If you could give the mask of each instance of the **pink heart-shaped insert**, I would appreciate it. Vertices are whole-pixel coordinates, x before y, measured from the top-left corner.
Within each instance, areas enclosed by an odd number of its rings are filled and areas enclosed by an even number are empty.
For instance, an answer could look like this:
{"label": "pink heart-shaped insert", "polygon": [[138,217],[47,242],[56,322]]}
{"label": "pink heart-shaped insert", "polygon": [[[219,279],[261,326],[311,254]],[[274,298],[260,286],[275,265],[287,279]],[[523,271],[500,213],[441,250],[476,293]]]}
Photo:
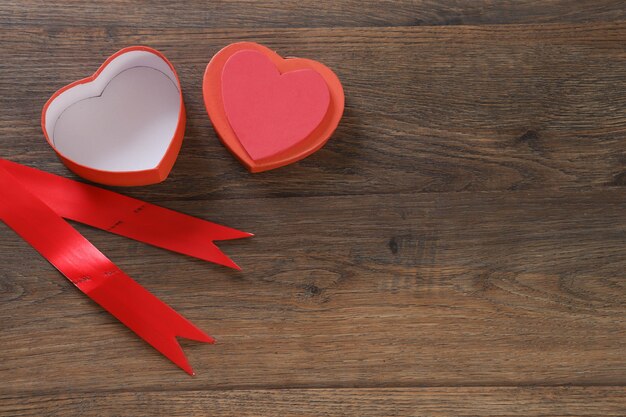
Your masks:
{"label": "pink heart-shaped insert", "polygon": [[251,158],[256,161],[272,157],[292,147],[307,138],[315,128],[319,126],[329,109],[330,95],[327,83],[319,73],[311,69],[302,69],[281,73],[272,61],[262,53],[252,50],[242,50],[232,55],[224,66],[222,74],[222,93],[225,112],[228,120],[239,141]]}

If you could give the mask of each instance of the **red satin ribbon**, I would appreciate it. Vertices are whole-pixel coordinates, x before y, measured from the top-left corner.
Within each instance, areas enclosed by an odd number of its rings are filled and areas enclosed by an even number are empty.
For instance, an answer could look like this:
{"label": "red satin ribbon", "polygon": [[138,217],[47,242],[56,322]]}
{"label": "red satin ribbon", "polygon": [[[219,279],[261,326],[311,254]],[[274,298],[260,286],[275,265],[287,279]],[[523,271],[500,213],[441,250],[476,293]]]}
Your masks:
{"label": "red satin ribbon", "polygon": [[8,161],[0,159],[0,218],[42,255],[77,287],[190,375],[194,373],[175,337],[182,337],[211,344],[215,341],[124,273],[85,238],[62,218],[70,219],[156,246],[238,269],[237,265],[219,250],[212,241],[249,237],[251,234],[215,224],[96,187],[84,184]]}

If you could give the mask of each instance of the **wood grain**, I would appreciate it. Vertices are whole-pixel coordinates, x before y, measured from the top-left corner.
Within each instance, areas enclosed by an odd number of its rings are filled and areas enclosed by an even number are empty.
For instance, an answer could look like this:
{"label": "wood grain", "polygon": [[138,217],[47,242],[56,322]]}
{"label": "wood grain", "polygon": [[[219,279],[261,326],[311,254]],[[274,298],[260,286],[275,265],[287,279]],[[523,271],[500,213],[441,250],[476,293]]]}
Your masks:
{"label": "wood grain", "polygon": [[574,2],[563,0],[542,1],[538,0],[473,1],[469,0],[386,0],[374,2],[351,0],[327,1],[301,0],[296,3],[283,0],[262,1],[246,0],[210,2],[196,0],[173,3],[165,0],[140,1],[132,0],[112,0],[104,2],[51,2],[43,0],[4,0],[1,10],[2,25],[17,26],[27,25],[57,27],[92,27],[94,23],[111,29],[119,27],[166,28],[170,27],[187,28],[257,28],[401,26],[448,25],[476,25],[489,24],[615,21],[626,18],[626,9],[620,0],[581,0]]}
{"label": "wood grain", "polygon": [[623,416],[626,411],[624,405],[626,395],[622,387],[496,388],[447,388],[344,389],[323,389],[210,391],[121,393],[76,395],[70,393],[53,396],[0,397],[0,415],[15,417],[36,415],[97,417],[130,416],[135,417],[165,415],[172,417],[215,416],[232,416],[234,411],[240,417],[266,415],[290,417],[357,416],[453,416],[457,417],[482,416],[597,416],[600,409],[602,417]]}
{"label": "wood grain", "polygon": [[6,346],[0,353],[5,372],[3,393],[116,390],[123,372],[124,389],[141,390],[170,386],[180,389],[323,387],[353,387],[485,385],[624,384],[626,332],[623,271],[626,267],[625,193],[603,192],[515,192],[400,195],[168,202],[166,206],[196,215],[212,213],[211,219],[256,232],[256,238],[221,245],[245,270],[239,273],[83,227],[79,228],[120,267],[218,339],[217,346],[184,343],[191,361],[199,372],[195,378],[189,378],[71,286],[17,237],[3,232],[1,263],[8,266],[2,277],[8,299],[2,306],[2,335]]}
{"label": "wood grain", "polygon": [[[83,295],[1,222],[0,232],[0,415],[136,415],[434,415],[626,415],[626,213],[626,11],[620,1],[491,1],[285,2],[164,2],[54,2],[9,0],[0,4],[0,156],[72,178],[43,140],[39,123],[41,107],[55,89],[93,72],[106,56],[127,45],[144,44],[160,49],[174,64],[181,78],[189,117],[182,153],[169,179],[160,185],[118,191],[257,234],[254,238],[220,245],[245,269],[237,272],[73,224],[127,273],[219,340],[214,346],[181,341],[198,375],[191,379]],[[264,43],[286,56],[296,55],[321,60],[337,72],[347,92],[346,114],[335,135],[321,151],[297,164],[255,176],[246,172],[217,140],[203,108],[200,86],[205,64],[222,46],[243,39]]]}
{"label": "wood grain", "polygon": [[[626,26],[618,24],[599,24],[379,29],[231,30],[166,29],[158,30],[118,30],[109,36],[103,29],[23,30],[16,43],[6,42],[3,78],[26,90],[18,95],[6,80],[0,92],[0,105],[8,110],[0,117],[0,131],[6,143],[21,143],[4,149],[5,157],[65,174],[65,168],[51,157],[39,125],[40,110],[48,96],[60,86],[91,73],[107,55],[128,44],[147,44],[161,50],[173,61],[182,78],[189,118],[182,154],[169,180],[161,185],[129,191],[134,197],[149,198],[234,198],[428,192],[545,189],[585,189],[626,185],[626,80],[621,75],[626,64],[624,49]],[[227,43],[250,38],[273,47],[286,56],[296,53],[323,61],[337,71],[345,86],[347,101],[346,114],[333,138],[320,152],[295,165],[258,175],[249,175],[216,139],[203,106],[200,89],[202,74],[210,56]],[[13,30],[0,31],[3,39],[14,39]]]}

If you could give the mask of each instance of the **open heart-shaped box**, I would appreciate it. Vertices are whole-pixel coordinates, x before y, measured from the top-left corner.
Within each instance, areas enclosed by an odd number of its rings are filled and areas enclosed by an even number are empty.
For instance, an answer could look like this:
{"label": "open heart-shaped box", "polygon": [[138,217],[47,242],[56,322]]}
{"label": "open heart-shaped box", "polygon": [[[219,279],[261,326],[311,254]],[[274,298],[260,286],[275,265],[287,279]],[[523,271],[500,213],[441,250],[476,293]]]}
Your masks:
{"label": "open heart-shaped box", "polygon": [[176,159],[182,143],[186,121],[182,91],[177,73],[171,63],[158,51],[144,46],[133,46],[122,49],[107,59],[93,75],[65,86],[52,95],[43,108],[41,121],[44,136],[66,166],[80,176],[101,184],[124,186],[145,185],[161,182],[167,177]]}

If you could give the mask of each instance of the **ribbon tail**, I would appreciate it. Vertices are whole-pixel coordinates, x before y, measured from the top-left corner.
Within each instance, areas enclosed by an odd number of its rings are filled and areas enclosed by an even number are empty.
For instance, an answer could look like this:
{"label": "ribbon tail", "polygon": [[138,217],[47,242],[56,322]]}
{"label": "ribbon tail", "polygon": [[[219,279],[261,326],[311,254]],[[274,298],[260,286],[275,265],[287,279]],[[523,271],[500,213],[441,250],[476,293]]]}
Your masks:
{"label": "ribbon tail", "polygon": [[203,332],[174,310],[124,274],[120,274],[109,278],[105,284],[99,286],[88,294],[90,297],[157,350],[190,375],[195,374],[176,338],[181,337],[201,342],[213,344],[215,340]]}
{"label": "ribbon tail", "polygon": [[215,245],[214,241],[238,239],[254,236],[252,234],[210,222],[97,187],[75,181],[6,160],[0,159],[0,165],[13,175],[23,186],[34,194],[60,216],[72,220],[155,246],[236,269],[241,269]]}
{"label": "ribbon tail", "polygon": [[123,272],[77,231],[73,228],[48,206],[22,186],[13,176],[0,165],[0,218],[44,257],[78,288],[186,372],[194,374],[176,338],[178,336],[212,344],[215,340],[207,335],[170,307],[153,295]]}
{"label": "ribbon tail", "polygon": [[114,233],[176,252],[239,270],[241,268],[215,245],[214,241],[228,240],[245,238],[253,236],[252,234],[209,222],[181,213],[151,204],[140,202],[142,204],[113,225],[105,230]]}

